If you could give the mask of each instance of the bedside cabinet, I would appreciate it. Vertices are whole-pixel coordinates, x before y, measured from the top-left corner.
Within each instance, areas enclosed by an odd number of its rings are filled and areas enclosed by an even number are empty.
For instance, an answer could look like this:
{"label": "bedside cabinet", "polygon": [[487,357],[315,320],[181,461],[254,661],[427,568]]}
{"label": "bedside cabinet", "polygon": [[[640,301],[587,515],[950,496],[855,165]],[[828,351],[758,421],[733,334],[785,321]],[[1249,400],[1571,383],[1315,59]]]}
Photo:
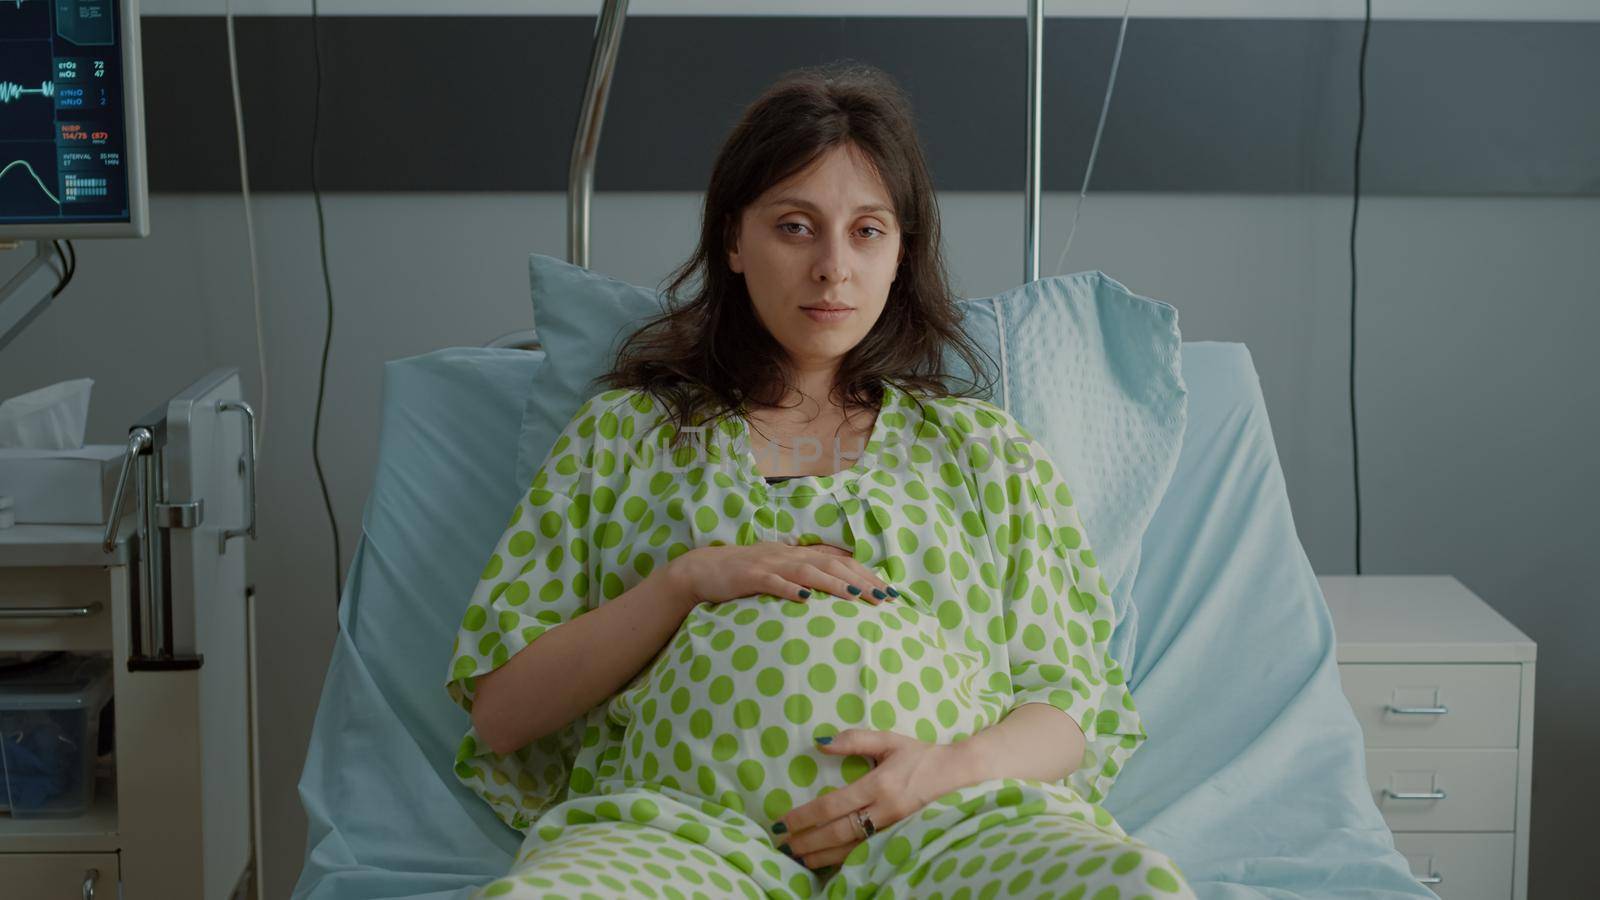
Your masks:
{"label": "bedside cabinet", "polygon": [[[254,720],[253,597],[246,584],[246,559],[255,529],[254,412],[242,403],[237,369],[217,369],[150,412],[133,426],[118,491],[124,501],[111,530],[99,525],[16,524],[0,530],[0,652],[28,659],[58,652],[103,658],[109,663],[111,702],[99,743],[82,742],[91,756],[95,790],[86,811],[66,818],[34,818],[19,813],[11,796],[0,814],[0,897],[4,900],[216,900],[273,895],[260,889]],[[25,721],[2,736],[1,751],[41,724]],[[63,794],[61,783],[35,775],[34,795]],[[21,665],[0,669],[0,681],[20,684]],[[37,752],[33,770],[51,772],[58,763]],[[58,742],[75,749],[69,730]]]}
{"label": "bedside cabinet", "polygon": [[1336,631],[1339,672],[1343,688],[1364,731],[1367,775],[1376,802],[1418,879],[1448,900],[1525,900],[1527,882],[1536,644],[1451,576],[1318,576]]}

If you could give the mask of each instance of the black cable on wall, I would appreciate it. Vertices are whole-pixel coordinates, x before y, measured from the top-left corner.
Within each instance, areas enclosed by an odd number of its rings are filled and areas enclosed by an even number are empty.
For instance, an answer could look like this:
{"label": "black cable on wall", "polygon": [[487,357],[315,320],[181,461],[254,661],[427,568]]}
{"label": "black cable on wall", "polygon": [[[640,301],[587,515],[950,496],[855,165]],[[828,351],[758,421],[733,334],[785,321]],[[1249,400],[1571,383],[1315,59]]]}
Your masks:
{"label": "black cable on wall", "polygon": [[314,94],[311,145],[311,183],[317,217],[321,267],[326,299],[326,325],[321,354],[313,433],[313,459],[332,533],[334,552],[334,593],[336,609],[340,602],[342,590],[342,560],[339,531],[320,457],[320,425],[325,393],[327,367],[334,322],[334,301],[327,256],[326,228],[318,176],[318,141],[321,115],[322,71],[318,1],[312,0],[311,20],[314,51]]}
{"label": "black cable on wall", "polygon": [[1359,452],[1356,406],[1356,344],[1357,258],[1356,236],[1360,202],[1361,157],[1366,109],[1366,69],[1371,20],[1371,0],[1366,0],[1358,69],[1358,116],[1353,165],[1353,201],[1349,245],[1350,271],[1349,386],[1349,398],[1353,465],[1354,507],[1355,511],[1354,534],[1355,574],[1362,575],[1361,532],[1361,502]]}

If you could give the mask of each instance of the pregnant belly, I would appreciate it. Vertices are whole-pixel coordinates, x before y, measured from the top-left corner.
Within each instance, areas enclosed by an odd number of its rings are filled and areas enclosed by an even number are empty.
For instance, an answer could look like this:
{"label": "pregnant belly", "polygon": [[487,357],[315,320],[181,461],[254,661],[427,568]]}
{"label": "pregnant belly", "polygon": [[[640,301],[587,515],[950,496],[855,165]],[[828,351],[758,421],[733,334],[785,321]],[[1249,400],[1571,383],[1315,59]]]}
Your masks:
{"label": "pregnant belly", "polygon": [[814,738],[851,728],[893,731],[934,743],[973,733],[986,716],[981,700],[982,660],[968,649],[951,645],[934,614],[899,600],[878,605],[817,594],[802,605],[766,594],[695,606],[649,669],[609,702],[608,715],[625,729],[621,777],[631,784],[656,783],[686,791],[743,812],[765,827],[792,808],[861,777],[872,765],[865,757],[824,754],[815,746]]}

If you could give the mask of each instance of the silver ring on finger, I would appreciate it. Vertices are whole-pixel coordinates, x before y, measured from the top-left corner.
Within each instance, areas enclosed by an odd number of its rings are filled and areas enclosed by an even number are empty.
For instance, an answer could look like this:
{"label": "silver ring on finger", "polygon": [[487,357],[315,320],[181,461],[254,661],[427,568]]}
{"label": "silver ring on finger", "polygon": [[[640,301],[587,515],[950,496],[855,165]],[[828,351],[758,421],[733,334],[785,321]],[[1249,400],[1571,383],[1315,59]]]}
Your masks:
{"label": "silver ring on finger", "polygon": [[866,840],[871,838],[877,830],[870,817],[863,809],[856,809],[850,815],[851,821],[859,839]]}

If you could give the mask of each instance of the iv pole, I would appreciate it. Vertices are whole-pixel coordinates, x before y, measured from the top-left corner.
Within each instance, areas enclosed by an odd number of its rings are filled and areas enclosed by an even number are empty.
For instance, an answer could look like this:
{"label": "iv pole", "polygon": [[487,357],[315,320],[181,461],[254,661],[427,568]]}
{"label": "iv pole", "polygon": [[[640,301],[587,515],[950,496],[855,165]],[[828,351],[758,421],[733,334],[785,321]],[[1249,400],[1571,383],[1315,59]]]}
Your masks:
{"label": "iv pole", "polygon": [[584,101],[575,134],[569,169],[568,196],[568,259],[575,265],[587,268],[589,264],[590,208],[596,155],[629,0],[606,0],[597,22]]}
{"label": "iv pole", "polygon": [[1028,13],[1027,158],[1025,183],[1024,283],[1030,283],[1038,279],[1038,261],[1040,238],[1041,161],[1040,156],[1042,113],[1042,65],[1044,18],[1042,6],[1044,0],[1029,0]]}
{"label": "iv pole", "polygon": [[[585,268],[589,267],[591,201],[596,154],[628,7],[628,0],[605,0],[596,25],[587,81],[570,157],[567,198],[567,261]],[[541,348],[536,329],[524,329],[502,334],[486,346],[532,350]]]}

